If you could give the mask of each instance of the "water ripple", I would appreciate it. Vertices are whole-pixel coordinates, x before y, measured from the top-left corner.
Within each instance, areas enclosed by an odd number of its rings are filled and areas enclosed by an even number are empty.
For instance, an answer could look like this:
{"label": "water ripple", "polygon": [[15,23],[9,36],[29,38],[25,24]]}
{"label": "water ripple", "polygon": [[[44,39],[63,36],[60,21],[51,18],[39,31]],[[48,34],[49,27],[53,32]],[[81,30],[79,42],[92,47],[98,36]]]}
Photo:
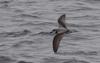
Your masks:
{"label": "water ripple", "polygon": [[[99,10],[99,9],[87,7],[82,7],[78,8],[70,10],[68,11],[75,11],[73,12],[78,11],[79,12],[80,11],[84,11],[95,10]],[[73,5],[73,7],[74,7],[74,6]]]}
{"label": "water ripple", "polygon": [[79,60],[75,58],[69,59],[63,59],[51,57],[49,58],[44,58],[45,62],[44,60],[44,63],[90,63],[90,62],[83,60]]}
{"label": "water ripple", "polygon": [[65,55],[98,55],[98,52],[96,51],[80,51],[72,52],[74,51],[70,52],[58,52],[58,54]]}
{"label": "water ripple", "polygon": [[10,3],[14,1],[12,0],[5,0],[3,1],[4,0],[0,1],[0,4]]}
{"label": "water ripple", "polygon": [[29,17],[32,18],[40,18],[40,17],[29,14],[19,14],[21,15],[12,16],[14,17],[18,17],[29,18]]}
{"label": "water ripple", "polygon": [[25,40],[21,41],[17,43],[16,43],[11,47],[22,47],[22,45],[31,45],[35,42],[28,40]]}
{"label": "water ripple", "polygon": [[90,62],[82,60],[81,60],[71,59],[73,60],[69,60],[62,63],[90,63]]}
{"label": "water ripple", "polygon": [[67,17],[73,20],[74,19],[81,19],[94,20],[100,20],[99,16],[86,15],[82,15],[84,16],[79,16],[71,17]]}
{"label": "water ripple", "polygon": [[13,59],[9,57],[5,56],[0,56],[0,63],[12,63],[16,61],[16,60]]}
{"label": "water ripple", "polygon": [[87,28],[92,27],[90,28],[96,27],[100,27],[100,24],[94,24],[90,25],[92,24],[87,24],[83,25],[82,23],[82,25],[78,24],[74,24],[73,23],[69,24],[69,26],[76,27],[89,27]]}
{"label": "water ripple", "polygon": [[28,30],[23,30],[23,31],[11,32],[6,32],[0,33],[0,37],[17,37],[24,36],[30,33],[32,33]]}
{"label": "water ripple", "polygon": [[21,61],[16,62],[19,63],[33,63],[33,62]]}
{"label": "water ripple", "polygon": [[44,25],[53,25],[55,23],[50,22],[46,22],[38,23],[29,22],[21,24],[18,26],[22,26],[33,25],[31,26],[35,25],[37,26]]}
{"label": "water ripple", "polygon": [[55,35],[49,32],[38,32],[40,33],[32,34],[31,35],[31,36],[42,35]]}

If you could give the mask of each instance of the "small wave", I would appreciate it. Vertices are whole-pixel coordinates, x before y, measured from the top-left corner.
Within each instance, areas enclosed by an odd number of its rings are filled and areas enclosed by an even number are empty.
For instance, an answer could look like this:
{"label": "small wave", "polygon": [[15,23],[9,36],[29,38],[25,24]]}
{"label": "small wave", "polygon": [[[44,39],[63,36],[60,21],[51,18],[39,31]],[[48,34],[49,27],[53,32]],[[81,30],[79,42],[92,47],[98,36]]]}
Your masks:
{"label": "small wave", "polygon": [[95,29],[91,28],[93,29],[89,28],[85,28],[87,29],[82,29],[84,30],[94,32],[100,32],[100,30],[99,29]]}
{"label": "small wave", "polygon": [[26,23],[21,24],[18,26],[30,26],[37,25],[32,22],[28,22]]}
{"label": "small wave", "polygon": [[64,63],[90,63],[90,62],[83,60],[72,59],[70,60],[62,62]]}
{"label": "small wave", "polygon": [[100,0],[84,0],[84,2],[92,4],[99,4],[100,2]]}
{"label": "small wave", "polygon": [[84,16],[79,16],[71,17],[67,17],[73,20],[77,19],[81,19],[94,20],[100,20],[99,17],[99,16],[86,15],[82,15]]}
{"label": "small wave", "polygon": [[5,4],[10,3],[14,0],[5,0],[3,1],[4,0],[0,1],[0,4]]}
{"label": "small wave", "polygon": [[16,60],[13,59],[9,57],[5,56],[0,56],[0,63],[12,63],[16,61]]}
{"label": "small wave", "polygon": [[49,0],[50,2],[55,1],[61,1],[59,0]]}
{"label": "small wave", "polygon": [[45,62],[44,60],[44,63],[91,63],[89,62],[84,60],[80,60],[75,58],[67,59],[63,59],[52,57],[48,58],[44,58]]}
{"label": "small wave", "polygon": [[19,47],[23,45],[23,44],[26,45],[24,44],[29,45],[30,45],[34,43],[33,41],[25,40],[23,41],[21,41],[13,45],[13,47]]}
{"label": "small wave", "polygon": [[21,61],[16,62],[19,63],[33,63],[33,62]]}
{"label": "small wave", "polygon": [[23,30],[23,31],[11,32],[6,32],[0,33],[0,37],[17,37],[24,36],[30,33],[32,33],[28,30]]}
{"label": "small wave", "polygon": [[69,25],[68,23],[69,26],[74,27],[99,27],[100,25],[100,24],[91,24],[93,25],[89,24],[85,25],[87,24],[83,25],[75,24],[70,23]]}
{"label": "small wave", "polygon": [[58,55],[59,54],[66,55],[64,54],[69,55],[98,55],[97,51],[77,51],[75,52],[66,52],[60,53],[59,51]]}
{"label": "small wave", "polygon": [[83,2],[75,2],[75,4],[80,5],[85,5],[85,3]]}
{"label": "small wave", "polygon": [[40,33],[33,34],[30,36],[42,35],[53,35],[49,32],[38,32]]}
{"label": "small wave", "polygon": [[38,25],[50,25],[55,23],[49,22],[45,22],[37,24]]}
{"label": "small wave", "polygon": [[32,4],[37,3],[37,1],[30,0],[23,2],[25,3],[28,4],[26,3]]}
{"label": "small wave", "polygon": [[21,9],[20,9],[15,9],[15,11],[13,12],[20,13],[25,11]]}
{"label": "small wave", "polygon": [[96,9],[88,7],[81,7],[76,9],[70,10],[68,11],[83,11],[94,10],[99,10],[97,9]]}
{"label": "small wave", "polygon": [[8,8],[10,3],[14,1],[12,0],[5,0],[3,1],[4,0],[0,1],[0,6],[1,4],[0,8]]}
{"label": "small wave", "polygon": [[18,15],[12,17],[17,17],[28,18],[39,18],[41,17],[34,15],[36,16],[29,14],[22,14]]}
{"label": "small wave", "polygon": [[85,0],[88,1],[100,1],[100,0]]}
{"label": "small wave", "polygon": [[100,0],[93,0],[96,1],[100,1]]}
{"label": "small wave", "polygon": [[23,26],[32,25],[33,26],[34,25],[38,26],[43,25],[53,25],[55,23],[48,22],[38,23],[28,22],[26,23],[21,24],[18,26]]}
{"label": "small wave", "polygon": [[79,35],[75,36],[77,35],[71,35],[73,36],[69,36],[71,40],[77,41],[84,40],[89,40],[89,36],[87,35]]}
{"label": "small wave", "polygon": [[53,25],[55,23],[49,22],[41,22],[43,23],[34,24],[37,25]]}

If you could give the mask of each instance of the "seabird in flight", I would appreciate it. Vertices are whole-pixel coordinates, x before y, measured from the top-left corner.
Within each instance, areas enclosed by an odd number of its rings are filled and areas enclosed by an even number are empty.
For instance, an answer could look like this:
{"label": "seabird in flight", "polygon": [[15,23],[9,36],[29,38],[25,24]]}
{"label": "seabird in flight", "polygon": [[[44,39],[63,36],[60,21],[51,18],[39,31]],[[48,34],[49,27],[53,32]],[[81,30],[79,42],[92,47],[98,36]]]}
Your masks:
{"label": "seabird in flight", "polygon": [[53,44],[53,49],[54,53],[57,53],[58,48],[61,40],[63,37],[65,33],[70,33],[71,32],[67,27],[65,22],[66,16],[65,14],[61,15],[58,19],[58,23],[59,27],[60,28],[52,30],[56,32],[56,35],[54,37],[53,42],[52,46]]}

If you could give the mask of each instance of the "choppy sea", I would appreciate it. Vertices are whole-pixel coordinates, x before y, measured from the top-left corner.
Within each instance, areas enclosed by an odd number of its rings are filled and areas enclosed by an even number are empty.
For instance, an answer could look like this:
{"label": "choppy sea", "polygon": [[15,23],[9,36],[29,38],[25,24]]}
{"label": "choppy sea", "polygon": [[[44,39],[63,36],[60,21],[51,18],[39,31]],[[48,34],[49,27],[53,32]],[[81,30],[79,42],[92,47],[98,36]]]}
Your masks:
{"label": "choppy sea", "polygon": [[[100,63],[100,0],[0,0],[0,63]],[[70,30],[74,31],[78,31],[69,34],[65,34],[60,44],[59,51],[58,49],[58,54],[54,54],[54,53],[52,49],[52,45],[53,37],[56,35],[54,34],[50,34],[50,30],[51,31],[56,28],[57,28],[57,20],[60,15],[63,15],[61,14],[66,14],[66,24]]]}

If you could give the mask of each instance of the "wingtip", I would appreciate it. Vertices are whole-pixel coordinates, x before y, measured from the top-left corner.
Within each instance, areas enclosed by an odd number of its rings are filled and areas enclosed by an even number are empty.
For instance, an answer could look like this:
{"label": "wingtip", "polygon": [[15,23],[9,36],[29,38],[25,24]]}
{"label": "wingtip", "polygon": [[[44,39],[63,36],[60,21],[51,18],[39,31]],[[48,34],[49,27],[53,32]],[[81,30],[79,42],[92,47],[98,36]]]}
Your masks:
{"label": "wingtip", "polygon": [[53,42],[53,49],[54,53],[57,53],[59,45],[59,42],[58,41],[54,41],[58,39],[55,39],[58,37],[55,37]]}
{"label": "wingtip", "polygon": [[59,18],[61,19],[62,17],[66,17],[66,14],[62,14]]}
{"label": "wingtip", "polygon": [[66,16],[66,14],[62,14],[62,16]]}
{"label": "wingtip", "polygon": [[66,14],[62,14],[61,17],[66,17]]}
{"label": "wingtip", "polygon": [[58,47],[55,47],[58,45],[53,42],[53,49],[54,53],[57,53]]}
{"label": "wingtip", "polygon": [[53,48],[54,53],[58,53],[57,52],[58,49]]}

